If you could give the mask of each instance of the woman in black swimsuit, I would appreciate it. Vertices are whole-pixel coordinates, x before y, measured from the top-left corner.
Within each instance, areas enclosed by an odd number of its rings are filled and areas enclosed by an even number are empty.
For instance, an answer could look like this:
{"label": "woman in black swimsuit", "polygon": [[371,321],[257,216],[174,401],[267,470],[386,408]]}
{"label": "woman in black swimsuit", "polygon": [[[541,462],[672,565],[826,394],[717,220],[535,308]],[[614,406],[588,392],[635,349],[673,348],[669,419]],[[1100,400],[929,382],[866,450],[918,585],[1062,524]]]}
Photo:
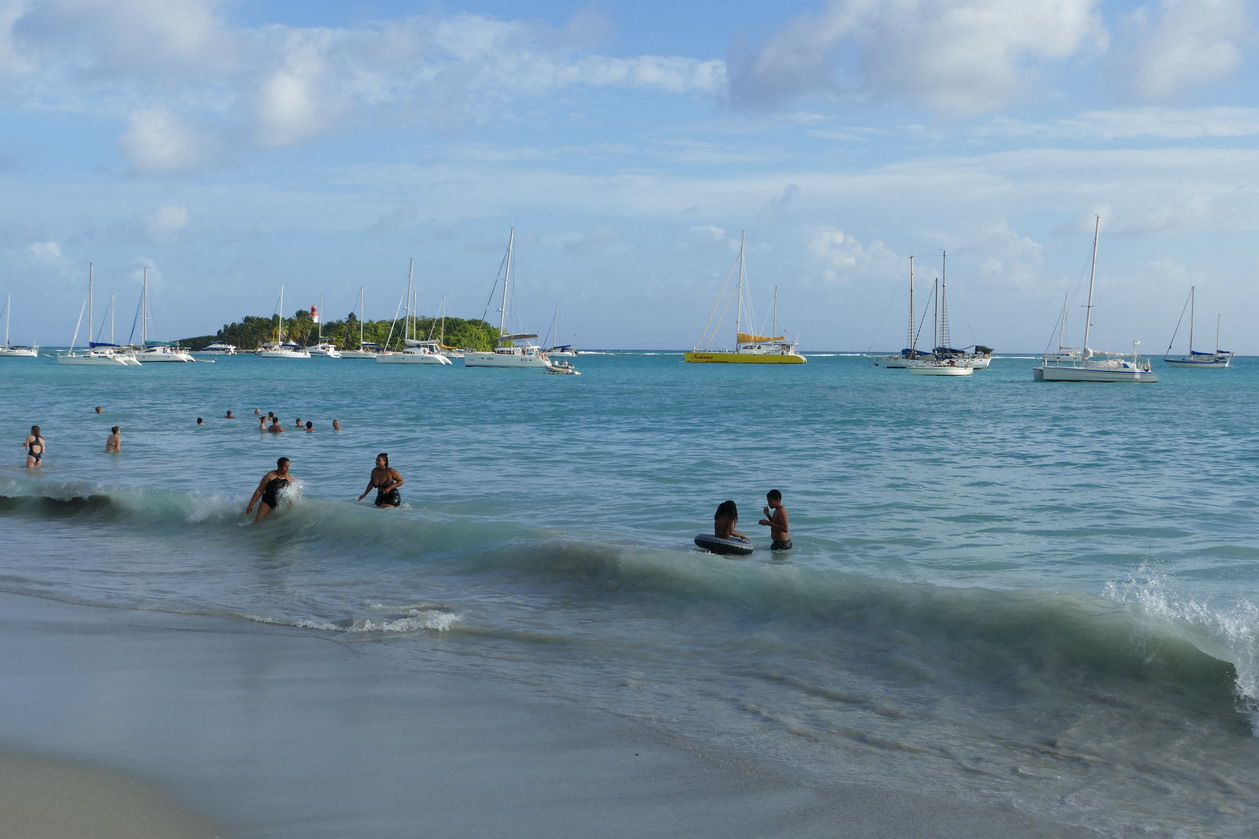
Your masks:
{"label": "woman in black swimsuit", "polygon": [[376,507],[398,507],[402,504],[398,487],[402,486],[405,482],[401,475],[394,469],[390,467],[387,453],[382,453],[377,456],[367,487],[357,500],[361,501],[374,487],[377,491],[375,502]]}
{"label": "woman in black swimsuit", "polygon": [[27,450],[26,468],[32,468],[40,466],[42,462],[42,457],[46,449],[46,445],[38,425],[33,425],[25,443]]}
{"label": "woman in black swimsuit", "polygon": [[278,506],[280,492],[287,490],[291,486],[293,478],[289,473],[289,458],[282,457],[277,460],[277,468],[263,477],[248,504],[246,510],[247,515],[251,512],[255,504],[260,504],[255,521],[260,522]]}

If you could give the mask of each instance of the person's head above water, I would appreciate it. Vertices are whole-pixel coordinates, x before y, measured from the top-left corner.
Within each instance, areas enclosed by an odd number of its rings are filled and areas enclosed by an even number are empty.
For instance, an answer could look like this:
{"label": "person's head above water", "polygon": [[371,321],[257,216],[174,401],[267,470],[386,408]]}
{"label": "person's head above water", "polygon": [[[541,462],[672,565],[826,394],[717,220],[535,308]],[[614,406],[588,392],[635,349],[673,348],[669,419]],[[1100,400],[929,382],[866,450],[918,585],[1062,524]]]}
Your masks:
{"label": "person's head above water", "polygon": [[727,517],[733,519],[737,519],[738,515],[737,510],[737,506],[733,500],[726,500],[720,504],[715,513],[715,518],[722,517]]}

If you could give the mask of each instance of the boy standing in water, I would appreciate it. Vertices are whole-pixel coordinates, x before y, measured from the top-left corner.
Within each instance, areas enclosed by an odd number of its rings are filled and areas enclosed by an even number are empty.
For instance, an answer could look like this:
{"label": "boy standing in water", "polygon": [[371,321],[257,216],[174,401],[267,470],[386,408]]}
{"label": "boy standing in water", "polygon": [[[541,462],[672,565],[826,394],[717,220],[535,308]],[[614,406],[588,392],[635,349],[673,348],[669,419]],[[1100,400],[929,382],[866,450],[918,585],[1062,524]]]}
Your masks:
{"label": "boy standing in water", "polygon": [[782,494],[778,489],[772,489],[767,494],[767,506],[763,508],[765,517],[759,521],[760,525],[771,527],[771,551],[784,551],[789,550],[793,547],[789,533],[788,516],[787,509],[781,504]]}

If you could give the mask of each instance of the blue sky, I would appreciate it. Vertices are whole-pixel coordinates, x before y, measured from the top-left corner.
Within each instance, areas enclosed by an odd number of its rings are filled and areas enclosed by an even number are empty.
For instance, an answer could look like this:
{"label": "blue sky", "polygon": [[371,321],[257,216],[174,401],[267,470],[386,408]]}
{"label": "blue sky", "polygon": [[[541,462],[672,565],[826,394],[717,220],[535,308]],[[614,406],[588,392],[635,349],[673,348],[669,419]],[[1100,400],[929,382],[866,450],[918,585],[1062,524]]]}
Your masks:
{"label": "blue sky", "polygon": [[563,340],[585,347],[688,349],[698,340],[746,230],[748,282],[759,317],[767,314],[777,286],[781,326],[807,351],[899,349],[905,343],[908,258],[914,255],[921,296],[947,250],[952,341],[1032,354],[1050,346],[1064,298],[1077,344],[1095,215],[1102,217],[1093,341],[1098,349],[1165,351],[1191,285],[1197,285],[1199,349],[1210,343],[1220,314],[1223,345],[1259,354],[1255,335],[1259,169],[1255,4],[1244,0],[1023,0],[788,0],[774,4],[494,2],[452,4],[182,0],[0,0],[0,293],[13,293],[14,342],[69,343],[94,262],[98,309],[116,293],[121,331],[129,328],[146,265],[158,338],[207,334],[246,314],[271,315],[283,283],[288,313],[324,298],[329,316],[344,317],[365,287],[368,318],[392,317],[414,256],[421,312],[481,317],[511,228],[515,227],[516,326],[545,332],[558,306]]}

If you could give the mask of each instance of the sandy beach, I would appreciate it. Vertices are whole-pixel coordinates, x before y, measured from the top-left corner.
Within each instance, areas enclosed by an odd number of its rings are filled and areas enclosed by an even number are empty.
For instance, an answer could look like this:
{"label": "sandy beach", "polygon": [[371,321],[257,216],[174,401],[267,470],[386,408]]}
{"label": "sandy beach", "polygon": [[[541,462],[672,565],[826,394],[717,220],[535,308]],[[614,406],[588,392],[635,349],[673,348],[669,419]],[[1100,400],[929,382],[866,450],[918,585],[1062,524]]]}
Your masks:
{"label": "sandy beach", "polygon": [[1015,812],[858,788],[820,790],[763,771],[727,755],[703,752],[597,710],[553,699],[524,686],[394,672],[365,647],[310,633],[227,620],[80,606],[23,596],[0,595],[0,656],[7,676],[0,714],[0,809],[13,836],[251,837],[576,836],[736,836],[1057,837],[1093,835],[1034,822]]}

